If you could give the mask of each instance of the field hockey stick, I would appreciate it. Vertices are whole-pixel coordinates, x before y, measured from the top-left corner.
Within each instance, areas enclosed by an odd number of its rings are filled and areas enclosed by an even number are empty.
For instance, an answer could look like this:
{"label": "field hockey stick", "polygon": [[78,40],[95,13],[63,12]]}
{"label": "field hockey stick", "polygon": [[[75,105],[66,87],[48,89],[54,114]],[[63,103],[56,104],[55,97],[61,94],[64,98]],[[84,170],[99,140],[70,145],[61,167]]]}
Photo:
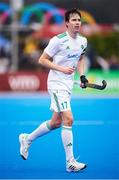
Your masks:
{"label": "field hockey stick", "polygon": [[[86,87],[92,88],[96,89],[101,90],[105,89],[107,85],[107,83],[104,79],[102,82],[102,85],[91,83],[86,83]],[[79,82],[75,81],[74,80],[74,84],[76,84],[80,86],[81,88],[81,84]]]}

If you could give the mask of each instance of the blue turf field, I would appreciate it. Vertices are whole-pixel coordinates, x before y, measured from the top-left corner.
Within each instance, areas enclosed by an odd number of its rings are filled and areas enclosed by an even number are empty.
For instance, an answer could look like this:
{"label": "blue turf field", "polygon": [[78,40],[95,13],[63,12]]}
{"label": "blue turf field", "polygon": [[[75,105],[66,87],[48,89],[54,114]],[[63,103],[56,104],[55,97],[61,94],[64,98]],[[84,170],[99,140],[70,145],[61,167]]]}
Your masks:
{"label": "blue turf field", "polygon": [[73,97],[72,102],[72,108],[74,115],[74,124],[73,128],[74,136],[74,152],[76,157],[80,155],[80,160],[84,162],[88,165],[87,169],[78,173],[65,173],[65,155],[64,153],[60,135],[61,129],[56,130],[47,135],[36,140],[32,145],[29,152],[30,153],[29,157],[27,161],[22,160],[19,154],[19,146],[18,137],[19,133],[24,132],[30,132],[38,126],[42,122],[50,118],[51,113],[49,109],[50,100],[49,96],[34,94],[9,95],[1,94],[0,97],[0,178],[24,179],[28,178],[30,179],[34,178],[41,179],[109,179],[119,179],[119,98],[105,98],[101,97],[99,98]]}

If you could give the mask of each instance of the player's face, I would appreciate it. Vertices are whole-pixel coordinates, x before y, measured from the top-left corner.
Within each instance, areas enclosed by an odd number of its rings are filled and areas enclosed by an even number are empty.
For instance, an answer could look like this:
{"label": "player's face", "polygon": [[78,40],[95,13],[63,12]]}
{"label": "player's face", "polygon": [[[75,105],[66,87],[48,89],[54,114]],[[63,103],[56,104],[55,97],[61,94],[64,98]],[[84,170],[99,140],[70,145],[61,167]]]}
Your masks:
{"label": "player's face", "polygon": [[73,32],[71,33],[75,33],[79,32],[79,31],[81,24],[81,19],[79,15],[77,14],[71,14],[69,20],[69,22],[66,22],[66,25],[69,31]]}

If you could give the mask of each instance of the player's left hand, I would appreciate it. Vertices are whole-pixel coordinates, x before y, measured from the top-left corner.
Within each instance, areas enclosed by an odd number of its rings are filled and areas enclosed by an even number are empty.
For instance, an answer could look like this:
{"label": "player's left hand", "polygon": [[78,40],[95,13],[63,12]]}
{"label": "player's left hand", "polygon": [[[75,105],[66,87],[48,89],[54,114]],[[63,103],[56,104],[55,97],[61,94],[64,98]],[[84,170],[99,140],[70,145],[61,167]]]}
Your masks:
{"label": "player's left hand", "polygon": [[81,86],[82,88],[86,88],[86,83],[88,83],[88,81],[86,77],[84,76],[86,75],[81,75],[80,78],[81,82]]}

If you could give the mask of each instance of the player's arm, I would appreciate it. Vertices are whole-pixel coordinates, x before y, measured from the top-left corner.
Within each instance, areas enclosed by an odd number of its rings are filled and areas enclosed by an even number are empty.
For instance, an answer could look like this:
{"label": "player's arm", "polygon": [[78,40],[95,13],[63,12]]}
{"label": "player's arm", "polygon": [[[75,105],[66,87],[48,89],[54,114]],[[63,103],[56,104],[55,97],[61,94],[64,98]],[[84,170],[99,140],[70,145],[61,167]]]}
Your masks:
{"label": "player's arm", "polygon": [[84,61],[83,54],[80,58],[79,62],[78,60],[78,65],[77,69],[80,75],[80,76],[84,75]]}
{"label": "player's arm", "polygon": [[62,72],[66,74],[72,74],[73,73],[75,69],[71,67],[64,67],[54,63],[54,62],[50,60],[51,58],[47,53],[43,52],[43,53],[39,59],[38,63],[39,61],[39,65],[40,64],[45,67],[49,69],[50,69]]}
{"label": "player's arm", "polygon": [[77,69],[80,75],[81,85],[82,88],[86,88],[86,84],[88,81],[84,74],[85,74],[84,69],[85,69],[84,66],[84,61],[85,61],[83,57],[83,55],[82,55],[78,63]]}
{"label": "player's arm", "polygon": [[39,59],[39,64],[40,64],[45,67],[49,69],[50,69],[62,72],[66,74],[72,74],[74,71],[75,70],[71,67],[64,67],[55,63],[52,61],[51,62],[51,58],[52,58],[57,54],[60,49],[60,42],[59,40],[56,36],[52,38],[49,42],[49,43],[46,48],[45,48],[43,53]]}
{"label": "player's arm", "polygon": [[[83,57],[83,55],[78,63],[78,67],[77,68],[80,74],[80,78],[81,82],[80,86],[83,88],[86,88],[87,87],[96,89],[101,90],[105,89],[107,85],[107,82],[104,80],[103,80],[101,85],[92,83],[89,83],[87,79],[84,74],[84,68],[85,70],[84,65],[84,61],[85,61]],[[77,82],[76,83],[77,85]],[[79,86],[79,83],[78,84]]]}

